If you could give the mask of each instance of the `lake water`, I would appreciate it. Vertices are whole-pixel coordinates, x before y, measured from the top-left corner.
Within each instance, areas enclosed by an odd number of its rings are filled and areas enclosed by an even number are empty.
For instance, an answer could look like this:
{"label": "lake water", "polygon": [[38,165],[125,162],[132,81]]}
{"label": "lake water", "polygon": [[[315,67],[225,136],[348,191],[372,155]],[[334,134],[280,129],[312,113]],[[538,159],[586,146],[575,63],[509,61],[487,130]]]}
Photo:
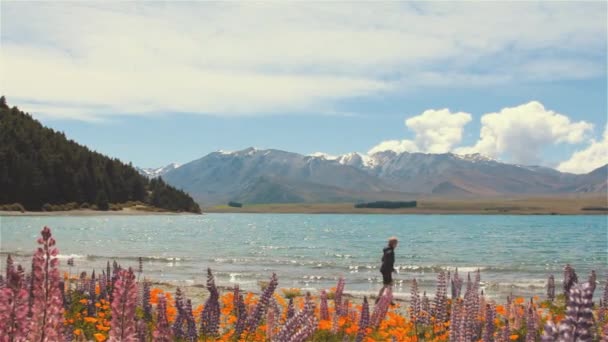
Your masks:
{"label": "lake water", "polygon": [[580,278],[586,279],[592,268],[598,272],[599,279],[604,280],[608,269],[608,225],[606,216],[499,216],[477,215],[346,215],[266,214],[206,214],[206,215],[33,217],[0,217],[0,249],[2,256],[2,273],[5,268],[5,258],[8,253],[15,255],[18,262],[28,265],[40,230],[45,225],[49,226],[57,240],[63,269],[67,257],[74,257],[76,266],[70,272],[104,268],[107,260],[115,259],[124,266],[137,268],[138,257],[143,257],[145,276],[155,280],[187,285],[204,283],[206,267],[211,267],[220,285],[240,284],[244,289],[258,289],[258,281],[268,279],[273,271],[279,275],[279,287],[326,288],[334,286],[339,276],[347,279],[347,292],[359,294],[377,292],[382,283],[378,269],[383,248],[388,237],[394,235],[401,241],[396,251],[396,264],[399,271],[395,290],[401,297],[409,293],[410,280],[415,277],[428,292],[434,293],[436,273],[439,269],[453,269],[457,267],[462,275],[480,268],[483,289],[490,296],[503,297],[510,293],[517,295],[545,294],[544,286],[548,275],[552,273],[561,285],[563,267],[567,262],[574,266]]}

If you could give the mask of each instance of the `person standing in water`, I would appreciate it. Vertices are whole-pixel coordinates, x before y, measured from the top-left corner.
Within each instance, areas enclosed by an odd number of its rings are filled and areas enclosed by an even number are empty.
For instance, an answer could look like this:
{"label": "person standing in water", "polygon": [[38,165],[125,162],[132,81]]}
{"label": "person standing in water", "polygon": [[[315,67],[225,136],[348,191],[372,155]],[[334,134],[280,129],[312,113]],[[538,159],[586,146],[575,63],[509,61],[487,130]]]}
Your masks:
{"label": "person standing in water", "polygon": [[377,303],[383,294],[386,288],[392,286],[393,282],[392,277],[392,273],[396,271],[394,267],[395,258],[394,254],[394,250],[398,244],[398,240],[395,236],[388,239],[388,246],[383,249],[382,264],[380,270],[383,277],[383,286],[380,290],[376,302]]}

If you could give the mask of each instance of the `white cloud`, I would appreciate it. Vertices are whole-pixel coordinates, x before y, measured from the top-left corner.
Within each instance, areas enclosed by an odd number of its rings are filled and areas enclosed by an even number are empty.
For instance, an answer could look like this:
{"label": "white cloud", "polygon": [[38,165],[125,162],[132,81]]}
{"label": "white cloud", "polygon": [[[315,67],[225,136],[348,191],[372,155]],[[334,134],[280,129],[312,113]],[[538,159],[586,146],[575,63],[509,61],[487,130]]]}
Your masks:
{"label": "white cloud", "polygon": [[608,126],[606,126],[602,137],[599,141],[593,140],[587,148],[577,151],[567,160],[558,165],[557,169],[563,172],[567,172],[579,174],[590,172],[599,167],[608,164]]}
{"label": "white cloud", "polygon": [[410,118],[405,121],[405,125],[416,134],[413,140],[395,140],[385,141],[370,149],[369,154],[377,152],[389,150],[397,152],[413,152],[442,153],[448,152],[461,141],[464,127],[467,123],[471,121],[471,114],[462,112],[452,113],[447,109],[439,110],[426,110],[422,114]]}
{"label": "white cloud", "polygon": [[593,125],[584,121],[572,122],[567,116],[544,108],[542,104],[536,101],[514,107],[504,108],[499,112],[484,114],[481,119],[482,126],[479,139],[474,146],[458,148],[454,152],[462,154],[473,153],[477,152],[492,157],[506,157],[514,162],[525,164],[540,163],[539,153],[546,147],[562,143],[575,144],[584,142],[592,129]]}
{"label": "white cloud", "polygon": [[333,110],[332,103],[348,98],[381,95],[385,92],[418,87],[457,87],[533,81],[545,79],[582,79],[605,74],[604,56],[596,53],[605,49],[606,31],[606,3],[467,3],[456,6],[445,3],[326,3],[322,5],[301,3],[124,3],[2,3],[1,90],[12,103],[14,98],[45,103],[50,115],[78,118],[73,112],[75,106],[83,106],[86,118],[120,114],[142,114],[174,111],[223,115],[244,115],[301,111]]}

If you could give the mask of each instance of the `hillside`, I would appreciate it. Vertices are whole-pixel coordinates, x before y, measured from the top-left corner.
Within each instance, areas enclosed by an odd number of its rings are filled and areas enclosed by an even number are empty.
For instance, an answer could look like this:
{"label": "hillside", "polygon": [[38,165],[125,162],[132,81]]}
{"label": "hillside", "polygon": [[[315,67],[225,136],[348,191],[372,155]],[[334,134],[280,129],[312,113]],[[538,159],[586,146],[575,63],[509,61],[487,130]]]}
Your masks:
{"label": "hillside", "polygon": [[500,196],[527,196],[575,193],[600,193],[606,190],[606,166],[586,175],[573,175],[544,167],[508,164],[487,158],[478,154],[469,155],[380,152],[369,156],[352,153],[336,157],[320,154],[307,156],[273,149],[263,150],[249,148],[234,152],[213,152],[202,158],[183,165],[166,173],[164,177],[168,183],[185,190],[198,201],[206,206],[226,203],[230,200],[246,203],[328,203],[385,200],[410,200],[420,196],[434,196],[460,198],[470,198]]}
{"label": "hillside", "polygon": [[190,196],[184,192],[166,184],[162,179],[149,180],[143,176],[132,166],[90,150],[86,147],[66,138],[64,134],[45,127],[39,122],[16,107],[9,108],[3,96],[0,101],[0,204],[20,203],[26,210],[35,211],[41,210],[45,204],[54,205],[70,203],[96,205],[101,209],[107,209],[110,203],[123,203],[131,201],[137,201],[166,210],[199,213],[200,209]]}

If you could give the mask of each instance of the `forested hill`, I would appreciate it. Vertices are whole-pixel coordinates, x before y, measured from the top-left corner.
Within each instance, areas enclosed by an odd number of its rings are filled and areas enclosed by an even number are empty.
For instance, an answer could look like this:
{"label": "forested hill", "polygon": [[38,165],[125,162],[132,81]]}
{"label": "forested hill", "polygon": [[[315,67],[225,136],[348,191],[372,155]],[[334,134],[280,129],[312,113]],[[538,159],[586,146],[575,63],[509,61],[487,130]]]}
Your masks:
{"label": "forested hill", "polygon": [[93,151],[67,138],[64,134],[45,127],[39,122],[16,107],[9,108],[4,97],[0,97],[0,204],[21,203],[26,210],[36,211],[41,210],[44,206],[70,203],[95,205],[102,210],[107,209],[110,203],[123,203],[131,201],[139,201],[151,206],[167,210],[200,213],[199,205],[186,193],[166,184],[162,179],[149,180],[131,166]]}

